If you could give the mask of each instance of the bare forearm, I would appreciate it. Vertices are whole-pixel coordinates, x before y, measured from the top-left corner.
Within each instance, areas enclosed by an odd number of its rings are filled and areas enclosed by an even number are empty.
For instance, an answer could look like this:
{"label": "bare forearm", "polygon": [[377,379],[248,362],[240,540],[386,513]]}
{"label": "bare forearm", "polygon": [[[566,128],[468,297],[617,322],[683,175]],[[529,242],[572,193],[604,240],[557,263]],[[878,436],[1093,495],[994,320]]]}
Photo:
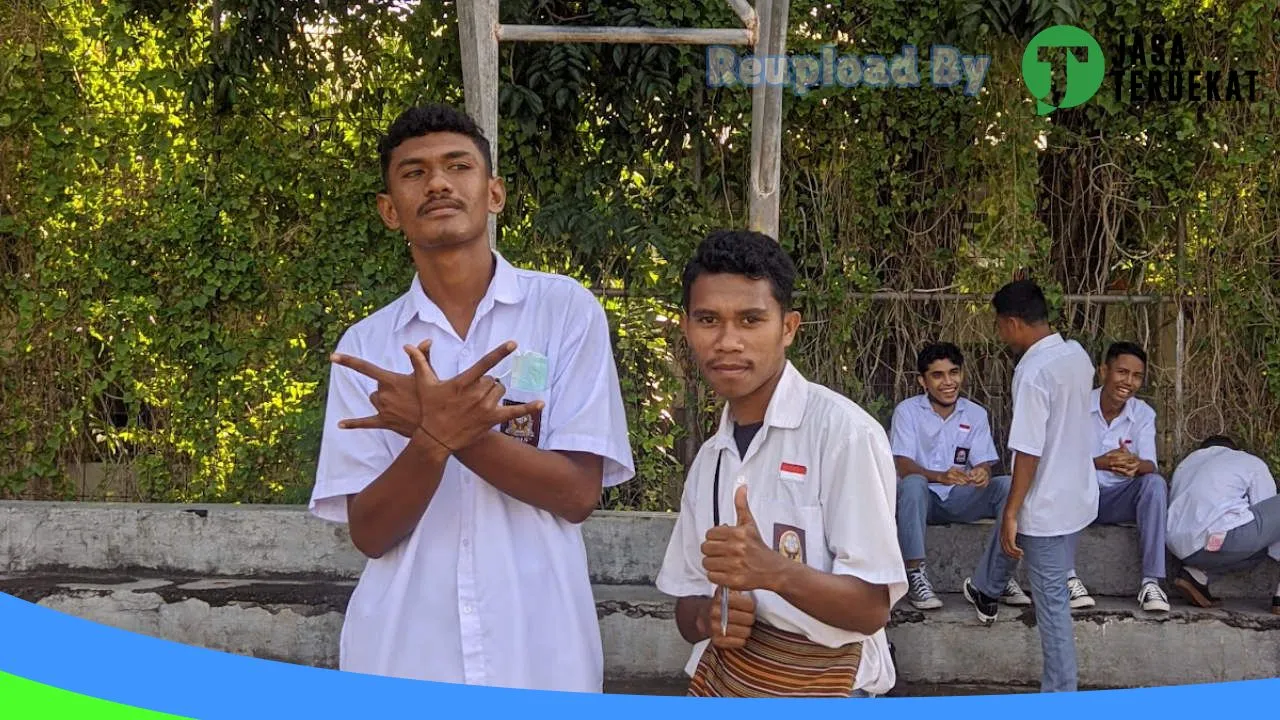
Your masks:
{"label": "bare forearm", "polygon": [[895,468],[900,479],[908,477],[912,475],[920,475],[932,482],[938,482],[937,474],[922,467],[910,458],[903,456],[894,456]]}
{"label": "bare forearm", "polygon": [[1149,460],[1144,459],[1139,461],[1136,474],[1139,476],[1151,474],[1156,474],[1158,471],[1157,465]]}
{"label": "bare forearm", "polygon": [[540,450],[495,431],[491,431],[479,440],[456,453],[458,460],[494,487],[516,499],[575,523],[583,522],[599,503],[603,477],[603,460],[590,454]]}
{"label": "bare forearm", "polygon": [[709,628],[705,627],[703,618],[707,616],[711,598],[703,596],[677,598],[676,609],[676,619],[679,632],[686,641],[693,645],[709,638]]}
{"label": "bare forearm", "polygon": [[396,546],[413,532],[439,486],[448,456],[447,450],[418,431],[386,470],[360,493],[348,497],[348,524],[350,536],[357,549],[370,558],[378,558]]}
{"label": "bare forearm", "polygon": [[1015,454],[1010,493],[1005,506],[1005,513],[1015,515],[1019,512],[1032,484],[1040,459],[1039,457],[1017,452]]}
{"label": "bare forearm", "polygon": [[819,621],[838,628],[869,635],[886,626],[890,616],[888,586],[870,584],[856,577],[823,572],[805,565],[790,563],[791,567],[779,575],[776,592],[788,602]]}
{"label": "bare forearm", "polygon": [[1111,463],[1108,454],[1103,454],[1093,459],[1093,464],[1096,470],[1109,471],[1111,470]]}

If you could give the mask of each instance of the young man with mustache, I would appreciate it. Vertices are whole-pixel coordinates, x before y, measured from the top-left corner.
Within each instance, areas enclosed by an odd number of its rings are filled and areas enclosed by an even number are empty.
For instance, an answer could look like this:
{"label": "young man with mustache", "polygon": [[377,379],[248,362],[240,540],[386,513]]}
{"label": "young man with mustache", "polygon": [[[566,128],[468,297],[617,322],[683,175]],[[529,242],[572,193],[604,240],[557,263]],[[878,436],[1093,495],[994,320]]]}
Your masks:
{"label": "young man with mustache", "polygon": [[850,697],[856,689],[879,695],[893,686],[893,670],[884,631],[891,608],[906,592],[905,573],[893,526],[896,479],[887,436],[878,422],[846,397],[806,380],[785,357],[801,322],[791,303],[795,271],[790,259],[771,237],[748,231],[720,231],[708,236],[684,269],[682,328],[700,374],[725,403],[717,433],[702,446],[687,476],[678,518],[656,584],[661,591],[677,598],[676,621],[682,636],[692,644],[690,695],[748,697]]}
{"label": "young man with mustache", "polygon": [[[1095,438],[1093,463],[1099,488],[1098,516],[1093,524],[1137,523],[1142,550],[1142,580],[1137,600],[1144,611],[1169,612],[1168,597],[1159,582],[1165,578],[1167,487],[1165,479],[1158,474],[1156,440],[1156,411],[1135,395],[1145,380],[1147,353],[1139,346],[1128,341],[1110,345],[1098,372],[1102,385],[1092,391],[1091,422]],[[1072,563],[1068,584],[1071,608],[1093,607],[1095,602],[1078,576],[1074,565],[1080,534],[1072,535],[1070,551]]]}
{"label": "young man with mustache", "polygon": [[416,273],[406,293],[351,327],[341,336],[333,360],[318,468],[310,508],[319,518],[347,523],[352,541],[368,560],[346,611],[340,646],[340,670],[444,682],[532,689],[602,692],[604,658],[580,525],[598,504],[603,487],[623,482],[634,474],[626,423],[605,315],[592,295],[570,278],[515,268],[488,246],[487,219],[505,206],[505,187],[492,168],[489,143],[471,118],[446,106],[410,108],[394,122],[379,147],[385,189],[376,197],[383,224],[405,237]]}
{"label": "young man with mustache", "polygon": [[[953,343],[931,343],[922,348],[917,357],[918,383],[924,392],[897,404],[891,422],[891,444],[899,480],[897,508],[898,538],[906,562],[909,587],[907,599],[918,610],[940,609],[943,604],[933,588],[926,571],[925,529],[928,524],[972,523],[985,518],[999,518],[1009,493],[1009,476],[991,477],[990,470],[998,459],[986,408],[960,395],[964,380],[964,356]],[[1010,606],[1026,606],[1032,603],[1011,575],[1001,593],[1001,601]],[[999,543],[998,526],[990,533],[990,543]]]}
{"label": "young man with mustache", "polygon": [[1025,556],[1042,648],[1042,692],[1076,691],[1078,684],[1078,668],[1067,586],[1070,564],[1069,537],[1090,524],[1097,517],[1098,489],[1091,460],[1093,443],[1089,413],[1094,367],[1079,343],[1066,340],[1049,325],[1049,308],[1043,292],[1032,280],[1019,280],[1002,287],[992,298],[999,338],[1019,357],[1012,381],[1012,418],[1007,446],[1014,452],[1010,493],[1001,518],[999,547],[989,547],[975,576],[964,583],[964,596],[975,608],[980,622],[991,624],[998,616],[997,598],[1016,562]]}

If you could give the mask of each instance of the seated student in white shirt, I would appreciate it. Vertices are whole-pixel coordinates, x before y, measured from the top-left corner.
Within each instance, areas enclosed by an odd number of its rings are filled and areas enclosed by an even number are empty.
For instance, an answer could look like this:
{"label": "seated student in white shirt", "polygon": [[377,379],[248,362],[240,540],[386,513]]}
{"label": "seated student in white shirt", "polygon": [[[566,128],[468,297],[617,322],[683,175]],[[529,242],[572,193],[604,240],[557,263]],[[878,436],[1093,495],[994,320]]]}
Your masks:
{"label": "seated student in white shirt", "polygon": [[489,143],[469,116],[445,106],[410,108],[395,121],[379,146],[385,188],[376,198],[385,225],[404,234],[416,272],[406,293],[349,328],[337,342],[311,511],[323,519],[347,523],[353,544],[369,558],[346,611],[340,642],[340,670],[452,683],[599,693],[603,684],[603,653],[580,525],[598,504],[603,488],[628,480],[634,473],[624,413],[605,315],[592,295],[571,278],[514,268],[488,246],[487,219],[503,207],[506,192],[492,168]]}
{"label": "seated student in white shirt", "polygon": [[[1272,473],[1263,460],[1239,449],[1230,438],[1221,435],[1208,438],[1178,466],[1173,475],[1168,517],[1168,548],[1183,563],[1174,585],[1188,601],[1201,607],[1212,607],[1216,601],[1209,589],[1209,571],[1220,573],[1249,569],[1266,560],[1280,561],[1280,500]],[[1280,614],[1280,586],[1271,600],[1271,613]]]}
{"label": "seated student in white shirt", "polygon": [[[725,403],[717,433],[703,444],[687,476],[678,517],[656,584],[659,590],[677,598],[676,623],[683,637],[695,645],[689,695],[753,697],[850,697],[856,688],[880,695],[893,684],[885,631],[891,608],[906,592],[905,573],[892,522],[896,480],[887,437],[880,423],[850,400],[805,378],[785,357],[801,321],[791,304],[795,268],[773,238],[751,231],[718,231],[706,238],[684,270],[682,329],[702,377]],[[875,672],[859,672],[872,662]]]}
{"label": "seated student in white shirt", "polygon": [[[909,589],[907,599],[916,609],[929,610],[943,607],[926,573],[925,525],[975,522],[986,518],[999,519],[1009,492],[1010,476],[991,477],[990,470],[998,459],[986,408],[960,395],[964,381],[964,358],[959,348],[951,343],[932,343],[922,348],[917,357],[918,383],[925,392],[898,403],[891,420],[891,445],[898,477],[897,523],[899,544],[906,562]],[[1014,607],[1032,604],[1011,575],[1001,595],[1001,601]],[[998,525],[992,528],[991,541],[998,543]]]}
{"label": "seated student in white shirt", "polygon": [[[1136,395],[1145,380],[1147,354],[1140,346],[1126,341],[1110,345],[1098,372],[1103,385],[1092,390],[1091,419],[1095,438],[1093,462],[1099,487],[1098,517],[1093,524],[1137,523],[1142,551],[1142,580],[1137,600],[1144,611],[1166,612],[1170,609],[1167,596],[1159,584],[1165,577],[1165,537],[1168,483],[1158,474],[1156,440],[1156,411]],[[1071,608],[1094,607],[1095,602],[1078,576],[1074,566],[1080,534],[1072,535],[1071,548],[1072,569],[1068,581]]]}
{"label": "seated student in white shirt", "polygon": [[1094,364],[1077,342],[1064,340],[1049,324],[1049,308],[1042,290],[1031,280],[1018,280],[1003,287],[993,296],[999,337],[1019,355],[1012,382],[1012,419],[1007,446],[1014,451],[1011,490],[1002,515],[999,547],[989,546],[974,577],[965,581],[964,593],[983,623],[993,623],[998,613],[997,597],[1018,560],[1025,556],[1042,650],[1042,692],[1076,691],[1078,684],[1078,667],[1067,585],[1070,563],[1069,536],[1089,525],[1097,515],[1098,489],[1090,459],[1093,440],[1088,420]]}

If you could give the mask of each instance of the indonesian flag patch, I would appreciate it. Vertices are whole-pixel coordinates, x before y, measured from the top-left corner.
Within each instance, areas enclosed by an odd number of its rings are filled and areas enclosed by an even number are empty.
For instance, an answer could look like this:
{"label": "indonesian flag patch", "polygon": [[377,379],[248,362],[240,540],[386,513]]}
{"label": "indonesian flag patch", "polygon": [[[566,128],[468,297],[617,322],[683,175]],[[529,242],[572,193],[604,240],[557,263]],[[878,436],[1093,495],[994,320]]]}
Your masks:
{"label": "indonesian flag patch", "polygon": [[806,466],[786,462],[782,462],[780,468],[780,474],[783,479],[799,482],[804,481],[807,470]]}

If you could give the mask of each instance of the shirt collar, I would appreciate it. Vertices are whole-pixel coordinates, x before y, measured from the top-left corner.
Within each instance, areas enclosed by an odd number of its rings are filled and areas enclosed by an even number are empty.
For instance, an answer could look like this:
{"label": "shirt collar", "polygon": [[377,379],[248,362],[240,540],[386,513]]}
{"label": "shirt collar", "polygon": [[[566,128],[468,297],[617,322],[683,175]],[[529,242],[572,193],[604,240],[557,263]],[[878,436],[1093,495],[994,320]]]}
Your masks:
{"label": "shirt collar", "polygon": [[[523,300],[525,293],[515,269],[499,252],[492,251],[496,264],[493,277],[476,310],[476,319],[482,317],[493,307],[494,303],[515,304]],[[426,295],[421,283],[419,275],[415,272],[404,304],[398,317],[395,329],[399,330],[415,317],[427,323],[436,325],[452,332],[452,328],[441,309]]]}
{"label": "shirt collar", "polygon": [[1048,349],[1061,345],[1065,342],[1059,333],[1055,332],[1039,340],[1027,349],[1018,364],[1020,366],[1028,362],[1030,358]]}
{"label": "shirt collar", "polygon": [[[788,360],[778,384],[775,388],[766,411],[760,433],[767,435],[768,427],[793,429],[799,427],[807,404],[808,381]],[[714,444],[715,449],[736,448],[736,444],[733,434],[734,423],[731,417],[728,402],[724,404]]]}
{"label": "shirt collar", "polygon": [[943,422],[944,424],[951,421],[964,413],[966,407],[967,399],[963,396],[958,396],[952,412],[947,418],[942,418],[934,409],[927,393],[922,393],[916,396],[918,405],[924,411]]}
{"label": "shirt collar", "polygon": [[[1092,389],[1091,395],[1092,411],[1105,425],[1107,423],[1102,411],[1100,402],[1102,387]],[[1133,420],[1133,398],[1131,397],[1124,405],[1116,419]]]}

